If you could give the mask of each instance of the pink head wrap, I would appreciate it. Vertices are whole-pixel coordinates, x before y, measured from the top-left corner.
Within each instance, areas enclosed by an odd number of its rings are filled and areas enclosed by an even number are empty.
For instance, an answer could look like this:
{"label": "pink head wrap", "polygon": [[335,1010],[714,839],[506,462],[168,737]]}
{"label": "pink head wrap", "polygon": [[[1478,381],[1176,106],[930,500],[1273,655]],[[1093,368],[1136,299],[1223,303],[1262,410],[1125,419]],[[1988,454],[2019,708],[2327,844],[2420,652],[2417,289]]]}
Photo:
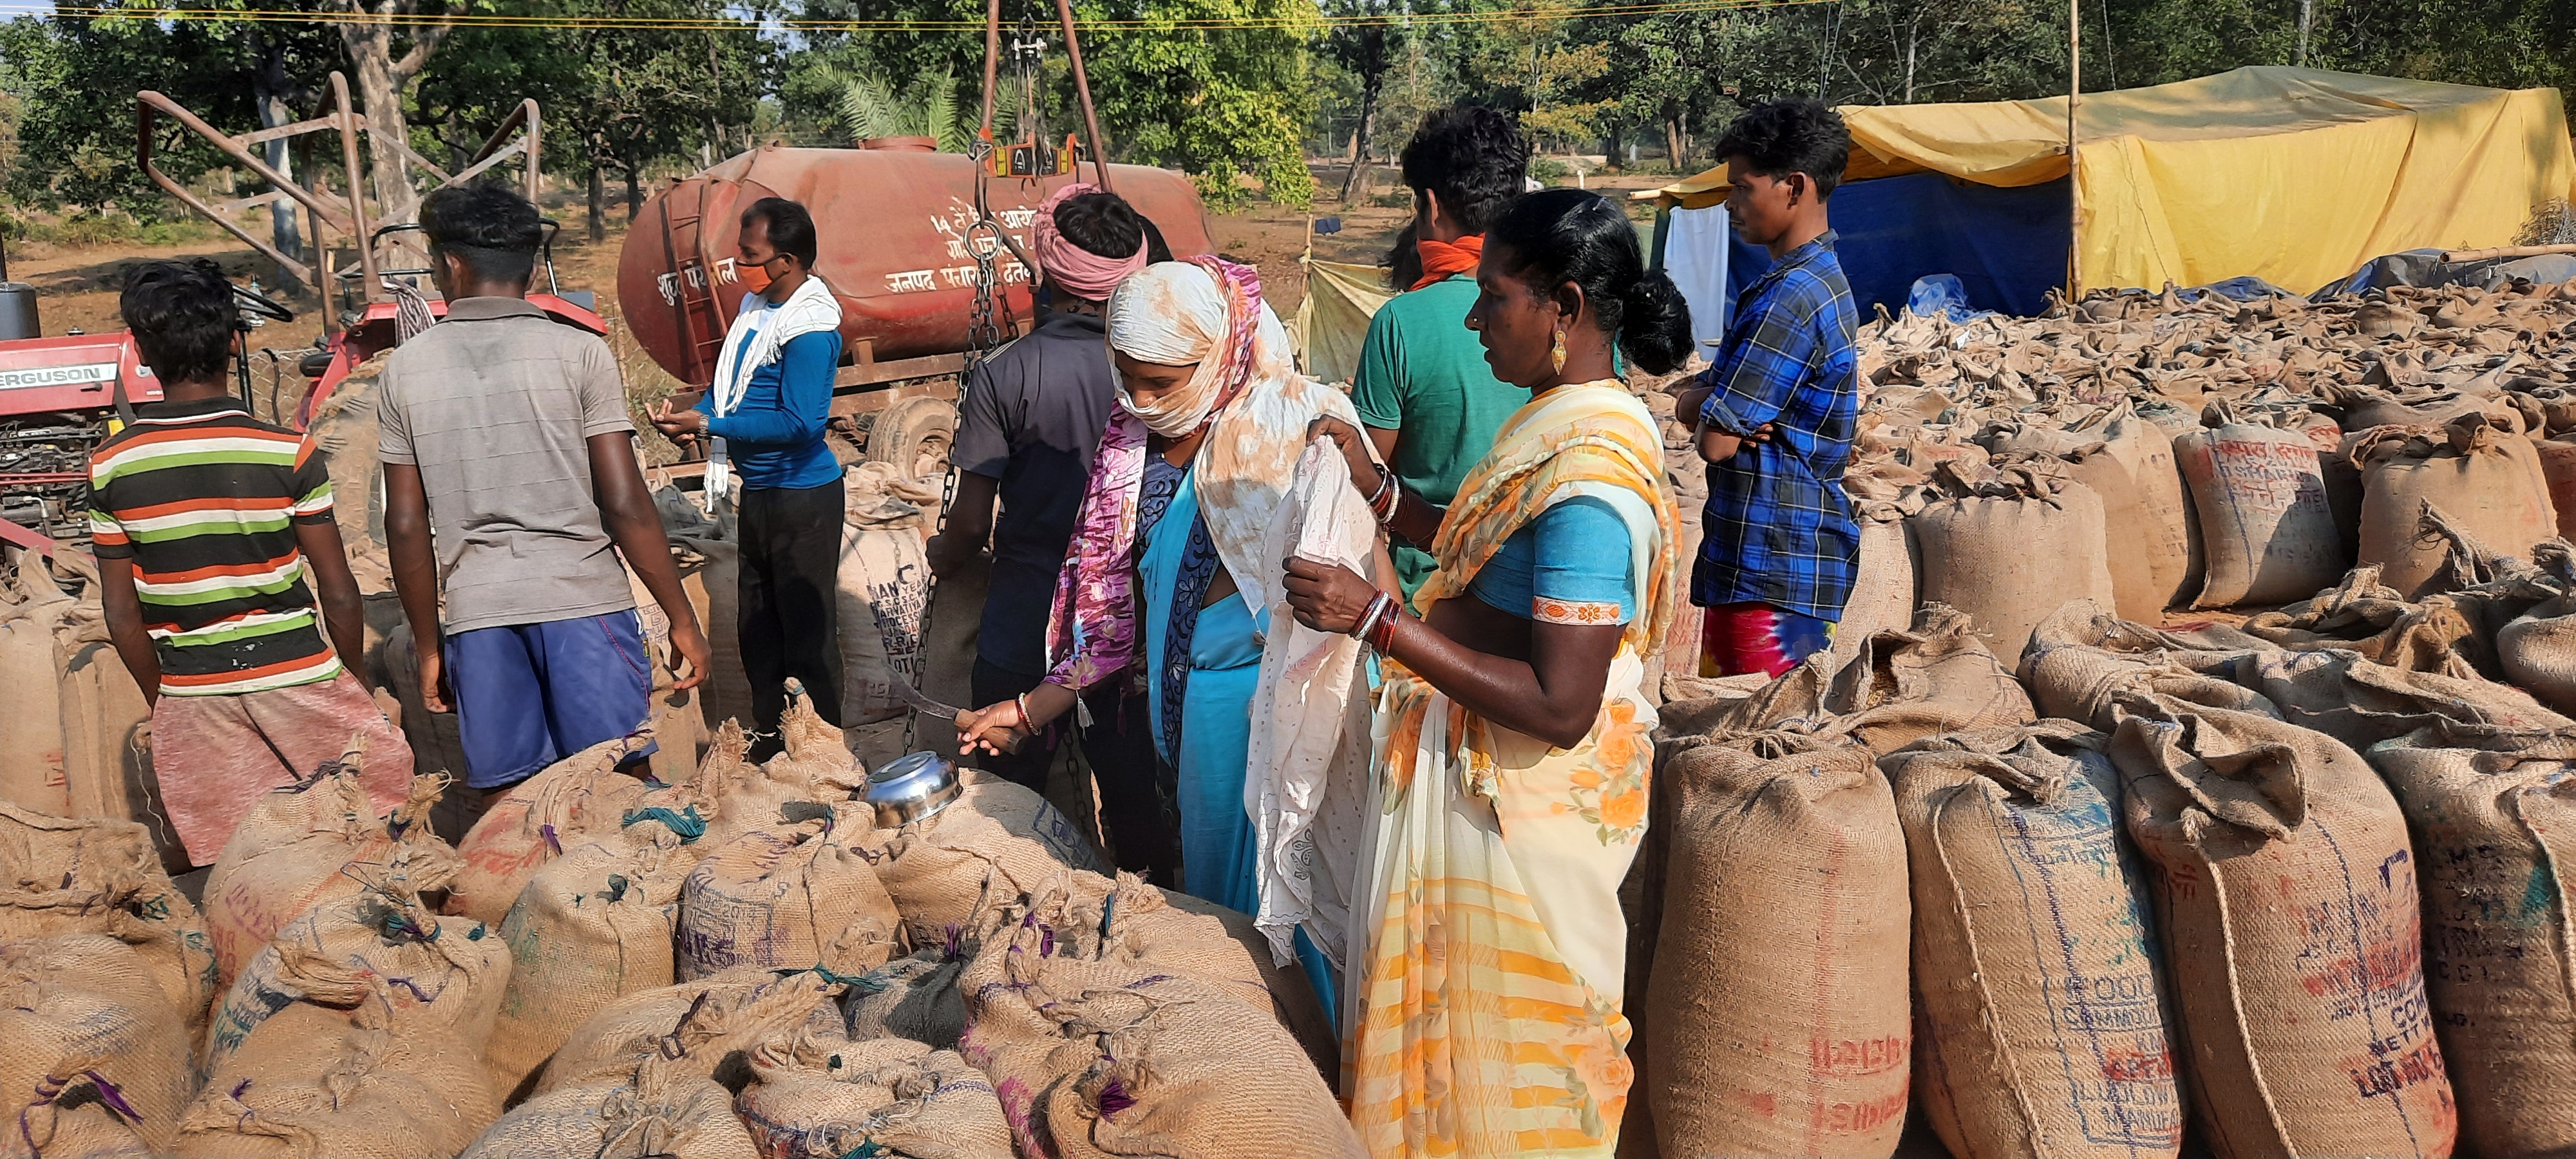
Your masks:
{"label": "pink head wrap", "polygon": [[1135,253],[1125,258],[1104,257],[1079,247],[1058,233],[1053,219],[1056,208],[1071,197],[1086,193],[1102,192],[1096,184],[1076,183],[1063,187],[1046,198],[1038,208],[1034,228],[1034,254],[1047,278],[1079,298],[1097,301],[1106,299],[1119,282],[1147,266],[1146,247],[1141,241]]}

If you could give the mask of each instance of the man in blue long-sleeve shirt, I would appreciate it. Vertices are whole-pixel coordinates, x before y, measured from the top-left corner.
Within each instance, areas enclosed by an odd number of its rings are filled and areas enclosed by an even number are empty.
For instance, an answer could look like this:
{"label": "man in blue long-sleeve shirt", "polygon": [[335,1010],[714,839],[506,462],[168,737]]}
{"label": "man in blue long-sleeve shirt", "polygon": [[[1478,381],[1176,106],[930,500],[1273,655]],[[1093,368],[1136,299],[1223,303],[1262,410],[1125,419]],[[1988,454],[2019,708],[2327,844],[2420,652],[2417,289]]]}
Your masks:
{"label": "man in blue long-sleeve shirt", "polygon": [[819,250],[814,223],[806,207],[782,198],[764,198],[742,213],[737,270],[749,289],[725,340],[713,383],[693,409],[662,408],[652,417],[656,427],[675,439],[712,438],[710,486],[722,492],[739,476],[740,646],[759,734],[750,756],[760,760],[775,752],[787,678],[801,680],[818,715],[838,724],[842,668],[833,607],[844,510],[843,469],[824,438],[841,344],[839,305],[824,282],[810,271]]}

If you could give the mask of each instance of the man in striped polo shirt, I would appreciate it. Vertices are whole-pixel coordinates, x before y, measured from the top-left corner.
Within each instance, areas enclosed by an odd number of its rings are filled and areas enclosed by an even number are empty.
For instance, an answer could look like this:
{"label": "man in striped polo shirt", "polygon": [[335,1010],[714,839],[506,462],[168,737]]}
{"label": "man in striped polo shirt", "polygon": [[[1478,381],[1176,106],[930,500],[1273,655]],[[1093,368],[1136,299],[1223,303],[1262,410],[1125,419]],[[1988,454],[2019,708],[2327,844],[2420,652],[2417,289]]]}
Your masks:
{"label": "man in striped polo shirt", "polygon": [[109,630],[122,659],[153,706],[154,765],[167,815],[195,865],[210,865],[261,792],[298,780],[363,737],[365,784],[380,810],[401,803],[413,773],[409,746],[372,700],[356,668],[343,664],[362,650],[362,606],[334,520],[327,465],[307,438],[252,418],[230,391],[227,371],[238,319],[230,285],[212,261],[146,263],[130,271],[120,308],[144,361],[162,382],[164,401],[137,406],[134,423],[98,446],[91,456],[91,529]]}

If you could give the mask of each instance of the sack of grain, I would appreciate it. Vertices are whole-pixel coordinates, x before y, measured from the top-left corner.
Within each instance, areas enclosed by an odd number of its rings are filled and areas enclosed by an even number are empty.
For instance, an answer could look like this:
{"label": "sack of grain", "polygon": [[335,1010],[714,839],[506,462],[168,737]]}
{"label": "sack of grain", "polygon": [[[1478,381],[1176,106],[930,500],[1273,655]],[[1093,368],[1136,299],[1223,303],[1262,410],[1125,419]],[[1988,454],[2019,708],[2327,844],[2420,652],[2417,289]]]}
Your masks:
{"label": "sack of grain", "polygon": [[908,708],[892,689],[897,682],[917,687],[920,677],[922,632],[929,591],[929,575],[922,536],[927,512],[938,511],[940,499],[937,481],[905,479],[896,464],[871,462],[854,465],[845,476],[845,512],[836,585],[836,613],[844,671],[840,720],[845,729],[903,717]]}
{"label": "sack of grain", "polygon": [[2366,565],[2354,568],[2338,585],[2304,601],[2249,617],[2241,627],[2249,634],[2289,650],[2348,649],[2371,661],[2408,671],[2435,672],[2462,678],[2499,678],[2504,674],[2495,656],[2491,633],[2482,631],[2453,597],[2436,595],[2417,604],[2379,581],[2380,568]]}
{"label": "sack of grain", "polygon": [[363,891],[322,901],[279,929],[268,945],[250,959],[217,1007],[207,1039],[200,1073],[214,1074],[266,1020],[297,1002],[346,1010],[384,991],[386,1025],[398,1035],[426,1026],[444,1032],[465,1048],[480,1052],[491,1035],[511,965],[508,948],[479,922],[453,917],[442,919],[421,902],[415,885],[377,866],[353,864],[342,871],[366,883]]}
{"label": "sack of grain", "polygon": [[2426,507],[2438,509],[2456,528],[2500,553],[2527,557],[2535,544],[2556,534],[2556,519],[2537,452],[2525,437],[2477,412],[2456,418],[2443,428],[2381,428],[2358,436],[2350,452],[2355,467],[2363,472],[2365,493],[2360,531],[2359,562],[2381,565],[2381,581],[2410,599],[2428,593],[2446,580],[2447,546],[2442,539],[2425,536],[2420,525]]}
{"label": "sack of grain", "polygon": [[2165,609],[2186,600],[2198,581],[2201,550],[2168,433],[2137,416],[2131,403],[2126,400],[2062,432],[2028,423],[1989,444],[1999,452],[2040,452],[2067,460],[2066,476],[2095,492],[2102,502],[2105,524],[2118,541],[2106,558],[2117,606],[2132,619],[2152,620]]}
{"label": "sack of grain", "polygon": [[2317,448],[2298,432],[2229,419],[2222,409],[2218,426],[2176,437],[2173,448],[2187,485],[2205,554],[2205,577],[2193,608],[2216,608],[2247,604],[2277,604],[2306,597],[2333,584],[2348,565],[2328,500]]}
{"label": "sack of grain", "polygon": [[2576,538],[2576,441],[2571,441],[2571,436],[2576,436],[2576,430],[2556,429],[2550,438],[2535,440],[2534,447],[2558,523],[2555,533],[2562,538]]}
{"label": "sack of grain", "polygon": [[972,955],[969,948],[954,938],[873,970],[851,986],[843,1001],[846,1037],[854,1041],[894,1038],[908,1039],[941,1050],[955,1050],[966,1021],[959,980]]}
{"label": "sack of grain", "polygon": [[1079,827],[1035,792],[980,770],[959,770],[964,789],[957,800],[931,817],[893,829],[875,829],[878,877],[894,901],[912,945],[940,944],[953,926],[971,930],[980,901],[989,896],[998,903],[1025,894],[1068,866],[1106,875],[1110,871]]}
{"label": "sack of grain", "polygon": [[563,851],[619,829],[626,811],[634,807],[648,789],[642,780],[618,771],[618,765],[656,739],[650,729],[583,749],[509,788],[499,799],[488,804],[483,815],[456,846],[458,869],[451,884],[447,911],[497,927],[535,871]]}
{"label": "sack of grain", "polygon": [[155,970],[134,948],[102,934],[74,933],[0,943],[0,1124],[0,1155],[30,1159],[122,1155],[169,1147],[193,1088],[188,1030],[162,988]]}
{"label": "sack of grain", "polygon": [[2562,950],[2576,940],[2576,923],[2563,870],[2576,817],[2567,796],[2571,770],[2576,770],[2576,730],[2516,732],[2439,724],[2371,749],[2367,757],[2393,791],[2419,843],[2427,929],[2425,976],[2443,1058],[2458,1099],[2463,1152],[2483,1156],[2531,1156],[2576,1153],[2576,971]]}
{"label": "sack of grain", "polygon": [[899,952],[899,917],[871,862],[872,807],[862,801],[840,803],[821,816],[789,828],[754,830],[708,853],[686,878],[677,930],[677,967],[681,980],[706,978],[735,967],[753,965],[792,969],[824,966],[838,974],[857,975],[884,964]]}
{"label": "sack of grain", "polygon": [[844,731],[822,719],[813,709],[812,699],[798,679],[790,678],[785,684],[786,705],[782,715],[780,730],[782,749],[765,767],[770,780],[801,785],[806,795],[795,799],[832,802],[851,798],[863,790],[867,771],[859,766],[846,746]]}
{"label": "sack of grain", "polygon": [[[1903,517],[1892,503],[1861,504],[1859,559],[1851,595],[1834,630],[1830,655],[1838,665],[1858,655],[1863,642],[1880,631],[1903,631],[1911,624],[1916,604],[1916,568]],[[1676,618],[1693,622],[1695,631],[1699,616],[1689,613]],[[1694,557],[1684,557],[1680,566],[1687,569]],[[1697,657],[1696,647],[1681,656]]]}
{"label": "sack of grain", "polygon": [[349,1012],[297,1002],[263,1022],[215,1072],[183,1118],[174,1153],[181,1159],[451,1159],[500,1113],[500,1099],[487,1087],[476,1051],[449,1032],[420,1026],[393,1027],[379,998],[370,998]]}
{"label": "sack of grain", "polygon": [[685,1062],[656,1059],[631,1069],[626,1077],[540,1093],[490,1125],[456,1159],[683,1159],[748,1159],[759,1154],[733,1108],[733,1095]]}
{"label": "sack of grain", "polygon": [[2473,676],[2466,679],[2432,672],[2413,672],[2371,662],[2352,651],[2328,650],[2298,652],[2264,649],[2240,653],[2224,666],[2208,665],[2203,669],[2258,692],[2277,709],[2281,720],[2325,733],[2358,752],[2442,720],[2520,730],[2576,727],[2576,722],[2545,708],[2519,688]]}
{"label": "sack of grain", "polygon": [[[76,602],[53,581],[41,557],[32,552],[17,551],[0,588],[0,687],[31,691],[53,687],[55,680],[54,627]],[[0,802],[52,816],[72,816],[73,810],[63,767],[64,740],[58,706],[40,703],[23,710],[0,715]]]}
{"label": "sack of grain", "polygon": [[327,762],[302,781],[267,792],[252,807],[213,866],[204,891],[207,928],[224,988],[280,926],[320,902],[360,891],[361,882],[340,872],[343,866],[361,862],[396,868],[420,891],[442,888],[455,871],[455,851],[431,832],[425,818],[449,781],[438,774],[415,777],[408,800],[389,814],[377,815],[364,782],[363,753],[354,749],[337,761]]}
{"label": "sack of grain", "polygon": [[2569,593],[2535,606],[2497,632],[2495,647],[2501,668],[2513,685],[2531,693],[2535,698],[2562,711],[2576,712],[2576,588]]}
{"label": "sack of grain", "polygon": [[850,1155],[935,1155],[951,1159],[1013,1159],[1012,1136],[991,1082],[956,1053],[901,1039],[854,1041],[798,1033],[779,1037],[751,1052],[750,1065],[755,1081],[740,1093],[736,1106],[760,1155],[774,1159],[842,1159]]}
{"label": "sack of grain", "polygon": [[756,719],[740,651],[740,549],[736,543],[725,539],[674,537],[673,544],[686,552],[681,561],[684,586],[689,590],[694,604],[703,592],[705,615],[701,616],[702,628],[710,643],[712,669],[699,689],[705,718],[711,729],[730,721],[749,723]]}
{"label": "sack of grain", "polygon": [[149,836],[139,823],[110,819],[73,819],[35,814],[0,800],[0,943],[78,933],[104,934],[130,945],[141,955],[193,1037],[204,1028],[217,988],[216,961],[203,916],[162,871]]}
{"label": "sack of grain", "polygon": [[2029,640],[2030,630],[2067,600],[2089,598],[2109,603],[2113,598],[2102,502],[2091,489],[2064,476],[2061,464],[2021,460],[1979,483],[1971,492],[1933,503],[1908,521],[1921,571],[1920,601],[1945,604],[1968,615],[1995,655],[2016,660]]}
{"label": "sack of grain", "polygon": [[1060,870],[1016,904],[991,913],[980,932],[987,942],[1004,935],[1010,922],[1034,921],[1051,932],[1057,954],[1096,959],[1119,957],[1147,963],[1223,990],[1272,1015],[1298,1039],[1320,1074],[1339,1075],[1339,1043],[1334,1019],[1324,1008],[1297,962],[1279,963],[1268,941],[1248,915],[1191,896],[1156,887],[1127,872],[1112,879],[1086,871]]}
{"label": "sack of grain", "polygon": [[91,582],[88,596],[67,609],[57,622],[54,639],[56,706],[63,732],[62,769],[73,815],[118,818],[145,823],[154,836],[164,868],[183,874],[192,867],[175,830],[168,824],[148,768],[134,760],[133,738],[139,729],[148,735],[151,710],[110,640],[96,582]]}
{"label": "sack of grain", "polygon": [[2032,704],[2014,677],[1979,640],[1966,616],[1941,605],[1928,605],[1917,613],[1912,630],[1880,632],[1864,640],[1858,654],[1836,674],[1825,656],[1814,657],[1744,699],[1705,703],[1666,712],[1662,731],[1677,738],[1697,733],[1716,743],[1752,744],[1771,754],[1833,747],[1850,741],[1883,755],[1932,734],[2032,722]]}
{"label": "sack of grain", "polygon": [[986,941],[964,976],[969,1022],[959,1053],[989,1075],[1022,1154],[1081,1159],[1111,1155],[1358,1156],[1364,1153],[1355,1131],[1296,1041],[1267,1014],[1221,989],[1127,957],[1050,956],[1056,934],[1038,923],[1021,923]]}
{"label": "sack of grain", "polygon": [[2110,752],[2124,779],[2126,827],[2149,862],[2174,999],[2190,1055],[2183,1068],[2202,1129],[2218,1154],[2448,1155],[2457,1112],[2426,1006],[2417,866],[2403,817],[2385,785],[2351,749],[2318,732],[2257,715],[2192,705],[2152,694],[2125,693]]}
{"label": "sack of grain", "polygon": [[626,1081],[646,1059],[657,1056],[684,1064],[689,1073],[712,1075],[728,1056],[750,1048],[773,1033],[810,1022],[822,1029],[836,1031],[842,1020],[836,1000],[846,985],[815,972],[788,974],[757,966],[741,968],[712,977],[634,993],[611,1002],[577,1028],[548,1062],[534,1091],[539,1094],[561,1089]]}
{"label": "sack of grain", "polygon": [[1644,1004],[1645,1085],[1661,1151],[1667,1155],[1802,1155],[1884,1159],[1895,1147],[1906,1117],[1912,1036],[1906,962],[1910,916],[1905,845],[1890,791],[1868,749],[1848,745],[1771,761],[1707,744],[1681,753],[1666,770],[1663,791],[1679,795],[1659,942]]}
{"label": "sack of grain", "polygon": [[1929,738],[1879,761],[1892,783],[1911,862],[1914,980],[1920,1003],[1920,1090],[1927,1116],[1954,1155],[2136,1156],[2179,1153],[2184,1119],[2167,1032],[2167,1006],[2142,870],[2120,834],[2118,775],[2101,750],[2109,739],[2069,720]]}
{"label": "sack of grain", "polygon": [[706,829],[696,844],[700,855],[722,847],[749,832],[795,824],[784,811],[789,804],[848,800],[865,776],[842,746],[839,732],[814,715],[798,682],[789,681],[788,707],[782,719],[782,736],[788,747],[765,763],[745,760],[749,743],[741,727],[731,720],[719,729],[702,762],[692,791],[706,801]]}
{"label": "sack of grain", "polygon": [[[712,737],[704,706],[705,685],[682,691],[672,667],[677,658],[670,641],[670,618],[631,567],[627,569],[631,594],[636,603],[640,631],[651,666],[649,695],[650,713],[645,726],[656,746],[648,761],[654,779],[675,784],[694,775],[700,750]],[[691,597],[691,606],[703,629],[706,610]],[[690,595],[684,580],[683,595]]]}
{"label": "sack of grain", "polygon": [[507,1096],[515,1095],[579,1026],[607,1005],[627,995],[670,985],[677,979],[672,946],[680,892],[692,864],[679,838],[650,825],[618,835],[605,834],[544,865],[532,876],[498,929],[513,963],[486,1052],[493,1088]]}

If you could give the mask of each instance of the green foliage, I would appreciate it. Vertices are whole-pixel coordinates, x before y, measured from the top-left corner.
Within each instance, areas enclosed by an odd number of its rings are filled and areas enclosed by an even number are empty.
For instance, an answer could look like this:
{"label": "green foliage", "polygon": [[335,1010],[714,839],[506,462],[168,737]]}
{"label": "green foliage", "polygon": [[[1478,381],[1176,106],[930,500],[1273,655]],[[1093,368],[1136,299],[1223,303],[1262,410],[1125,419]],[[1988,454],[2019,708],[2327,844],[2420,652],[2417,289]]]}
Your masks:
{"label": "green foliage", "polygon": [[1555,158],[1543,155],[1532,156],[1528,169],[1528,177],[1553,185],[1567,181],[1572,177],[1572,173],[1565,163]]}

